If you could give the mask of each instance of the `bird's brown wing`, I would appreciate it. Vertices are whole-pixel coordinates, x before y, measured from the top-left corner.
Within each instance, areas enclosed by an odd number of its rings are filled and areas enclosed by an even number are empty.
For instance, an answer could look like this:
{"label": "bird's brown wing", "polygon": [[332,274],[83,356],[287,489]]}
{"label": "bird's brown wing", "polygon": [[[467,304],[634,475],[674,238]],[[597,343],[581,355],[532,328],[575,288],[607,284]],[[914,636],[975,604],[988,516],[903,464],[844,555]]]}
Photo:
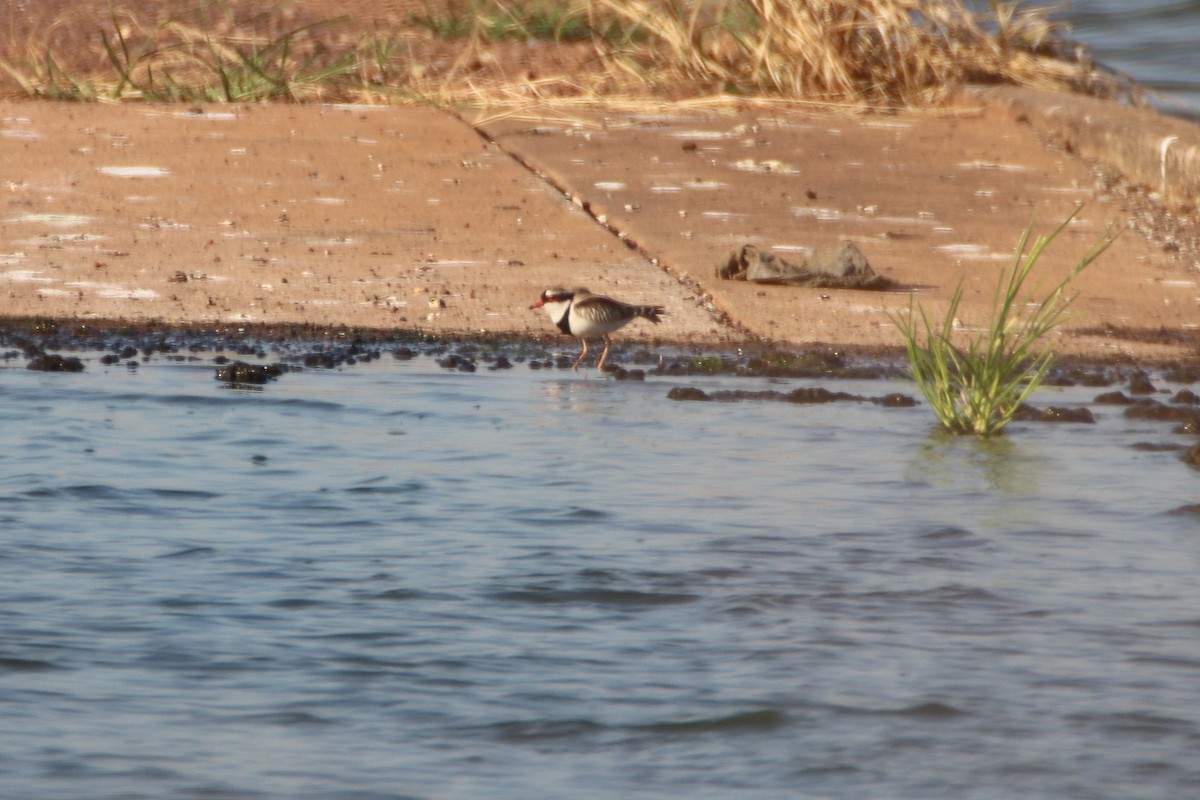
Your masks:
{"label": "bird's brown wing", "polygon": [[595,324],[603,324],[629,320],[639,316],[639,308],[610,298],[596,295],[591,295],[581,298],[577,295],[574,304],[575,313]]}

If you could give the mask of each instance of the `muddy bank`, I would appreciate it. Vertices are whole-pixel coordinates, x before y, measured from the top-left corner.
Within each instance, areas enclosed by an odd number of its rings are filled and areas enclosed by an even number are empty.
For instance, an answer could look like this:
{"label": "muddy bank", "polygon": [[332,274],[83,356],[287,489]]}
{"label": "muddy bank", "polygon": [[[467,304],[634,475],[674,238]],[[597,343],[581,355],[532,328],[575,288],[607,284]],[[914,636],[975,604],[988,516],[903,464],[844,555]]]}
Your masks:
{"label": "muddy bank", "polygon": [[[376,361],[432,360],[437,366],[470,382],[477,375],[514,370],[557,371],[576,380],[658,381],[665,401],[715,402],[727,405],[773,403],[902,409],[925,404],[916,390],[867,393],[837,389],[837,381],[894,381],[907,376],[901,358],[896,352],[870,348],[789,350],[758,343],[718,349],[681,345],[648,347],[638,344],[615,346],[603,374],[596,373],[593,360],[580,373],[572,370],[577,350],[573,342],[559,338],[500,335],[477,337],[440,336],[361,329],[294,326],[248,326],[238,328],[68,325],[42,320],[0,326],[0,370],[20,368],[58,374],[52,380],[71,381],[71,373],[94,370],[135,371],[151,364],[172,363],[211,370],[212,379],[227,390],[266,391],[298,371],[362,369]],[[1151,450],[1176,452],[1184,463],[1200,467],[1200,398],[1190,387],[1200,383],[1200,366],[1192,362],[1163,363],[1150,367],[1072,358],[1054,367],[1045,382],[1051,386],[1095,389],[1090,402],[1066,406],[1025,404],[1014,419],[1019,423],[1091,425],[1098,415],[1118,413],[1129,419],[1158,423],[1165,437],[1141,444]],[[761,378],[764,388],[722,389],[719,378]],[[929,426],[937,428],[931,412]]]}
{"label": "muddy bank", "polygon": [[[232,326],[133,324],[125,322],[83,323],[44,319],[0,320],[0,361],[17,366],[52,357],[46,364],[53,365],[65,358],[100,365],[144,363],[151,360],[210,361],[219,367],[237,359],[286,364],[290,368],[336,369],[383,358],[435,357],[447,368],[500,364],[500,369],[520,365],[533,369],[570,369],[580,349],[575,340],[564,336],[499,334],[442,334],[336,326],[275,325]],[[807,348],[787,348],[775,343],[747,341],[732,345],[707,346],[665,340],[653,345],[635,342],[615,343],[605,372],[620,378],[619,372],[634,370],[658,376],[735,376],[780,379],[808,378],[861,380],[907,377],[903,352],[896,348],[814,345]],[[1200,363],[1187,359],[1148,361],[1071,357],[1060,359],[1044,383],[1049,386],[1110,387],[1129,383],[1132,395],[1156,394],[1150,375],[1171,383],[1190,385],[1200,382]],[[581,367],[585,375],[595,373],[595,355]]]}

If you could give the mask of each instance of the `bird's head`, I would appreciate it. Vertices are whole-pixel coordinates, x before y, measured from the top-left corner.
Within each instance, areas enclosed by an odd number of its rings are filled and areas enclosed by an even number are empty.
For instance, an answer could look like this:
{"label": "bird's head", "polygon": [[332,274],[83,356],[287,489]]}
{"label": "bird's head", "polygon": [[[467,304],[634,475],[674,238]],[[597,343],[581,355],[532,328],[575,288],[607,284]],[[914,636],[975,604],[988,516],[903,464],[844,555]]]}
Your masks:
{"label": "bird's head", "polygon": [[542,308],[547,305],[569,301],[574,298],[575,292],[570,290],[559,288],[553,288],[544,290],[539,298],[530,308],[534,309],[538,308]]}

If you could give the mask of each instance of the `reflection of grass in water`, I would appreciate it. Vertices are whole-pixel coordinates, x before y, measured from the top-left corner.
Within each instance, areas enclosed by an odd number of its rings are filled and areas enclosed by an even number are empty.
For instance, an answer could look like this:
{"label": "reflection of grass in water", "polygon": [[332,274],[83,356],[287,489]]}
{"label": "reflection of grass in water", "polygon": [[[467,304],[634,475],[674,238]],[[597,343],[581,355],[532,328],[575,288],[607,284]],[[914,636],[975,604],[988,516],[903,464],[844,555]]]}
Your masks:
{"label": "reflection of grass in water", "polygon": [[[378,100],[489,104],[561,97],[614,100],[656,94],[674,99],[750,96],[839,103],[898,105],[933,103],[963,82],[1002,82],[1076,89],[1103,94],[1121,93],[1128,87],[1094,69],[1041,10],[1017,10],[1017,3],[996,4],[986,20],[966,10],[960,0],[722,0],[704,3],[675,0],[474,0],[426,5],[425,10],[384,29],[346,17],[285,25],[277,8],[244,16],[229,0],[215,0],[183,14],[164,17],[160,6],[113,2],[91,38],[100,45],[101,68],[90,65],[87,54],[60,52],[36,41],[7,44],[24,52],[0,59],[0,69],[28,96],[83,100],[130,99],[174,102],[285,100]],[[512,64],[485,57],[496,42],[566,46],[581,42],[595,46],[593,64],[572,74],[528,76],[518,56]],[[448,38],[457,42],[453,57],[430,61],[430,49]]]}
{"label": "reflection of grass in water", "polygon": [[1021,320],[1017,304],[1029,276],[1044,251],[1078,213],[1078,209],[1049,235],[1038,237],[1027,251],[1033,223],[1020,236],[1012,269],[998,280],[989,326],[983,334],[970,338],[962,348],[953,342],[955,324],[963,290],[961,281],[951,300],[940,328],[936,329],[924,307],[914,307],[911,298],[908,314],[892,317],[904,338],[911,374],[942,425],[951,432],[988,436],[1000,432],[1012,419],[1023,402],[1037,389],[1056,358],[1052,350],[1041,343],[1061,322],[1074,297],[1066,292],[1077,275],[1101,255],[1118,235],[1110,227],[1075,266],[1026,316]]}
{"label": "reflection of grass in water", "polygon": [[[968,496],[978,491],[997,492],[1013,496],[1029,496],[1044,478],[1045,460],[1033,454],[1026,447],[1018,448],[1009,437],[963,437],[954,435],[941,426],[931,430],[906,470],[905,479],[920,484],[928,483],[960,496]],[[1007,504],[1001,507],[1019,517],[1023,512],[1019,505]]]}

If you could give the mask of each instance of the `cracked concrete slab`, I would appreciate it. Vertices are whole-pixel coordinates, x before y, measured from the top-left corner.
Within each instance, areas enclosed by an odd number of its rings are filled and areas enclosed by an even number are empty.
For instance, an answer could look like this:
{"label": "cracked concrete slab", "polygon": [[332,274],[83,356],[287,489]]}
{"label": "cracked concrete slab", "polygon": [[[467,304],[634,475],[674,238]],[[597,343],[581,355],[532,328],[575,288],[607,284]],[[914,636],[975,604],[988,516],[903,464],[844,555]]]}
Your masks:
{"label": "cracked concrete slab", "polygon": [[[1111,225],[1123,226],[1125,215],[1116,198],[1098,193],[1090,165],[1071,153],[1046,146],[1033,130],[1002,110],[977,105],[934,113],[902,113],[886,116],[841,116],[775,109],[743,110],[735,113],[593,114],[566,120],[501,119],[482,126],[496,142],[566,192],[619,236],[636,243],[648,257],[698,287],[736,322],[763,337],[796,345],[816,343],[892,346],[900,342],[889,315],[905,312],[911,295],[939,318],[960,280],[965,288],[958,324],[968,330],[985,327],[999,273],[1011,264],[1018,236],[1036,215],[1038,232],[1048,232],[1083,204],[1083,209],[1044,257],[1040,278],[1048,291]],[[1077,281],[1078,304],[1054,343],[1063,352],[1136,355],[1171,349],[1171,344],[1117,340],[1107,332],[1128,327],[1193,332],[1200,295],[1195,275],[1139,235],[1125,235]],[[834,247],[849,240],[861,249],[876,272],[897,281],[897,291],[880,292],[761,286],[716,280],[714,270],[730,251],[747,243],[783,255]]]}
{"label": "cracked concrete slab", "polygon": [[[1043,263],[1043,285],[1052,285],[1107,228],[1129,219],[1119,197],[1098,190],[1092,166],[1071,148],[1050,146],[1011,110],[990,103],[926,113],[856,116],[759,107],[733,111],[633,113],[612,109],[570,115],[506,116],[470,125],[446,113],[424,108],[276,105],[202,107],[12,103],[0,105],[0,142],[4,203],[0,218],[0,315],[226,325],[261,323],[397,328],[438,333],[553,334],[545,317],[527,307],[548,285],[582,285],[635,302],[666,305],[670,321],[652,331],[633,326],[620,336],[714,345],[754,337],[791,345],[894,347],[901,343],[888,315],[905,312],[911,295],[938,316],[960,280],[966,289],[957,325],[968,331],[984,327],[998,274],[1010,263],[1017,237],[1036,212],[1043,232],[1085,205]],[[1132,231],[1079,279],[1077,307],[1053,343],[1061,352],[1116,357],[1167,357],[1194,353],[1200,288],[1195,271]],[[756,285],[718,280],[714,271],[730,251],[749,243],[787,258],[849,241],[898,289],[887,292]]]}
{"label": "cracked concrete slab", "polygon": [[430,109],[272,105],[197,108],[29,103],[0,105],[0,150],[4,196],[0,222],[0,311],[3,315],[180,323],[344,325],[443,332],[541,333],[548,328],[543,315],[527,308],[545,287],[566,281],[590,283],[592,290],[665,305],[672,318],[668,338],[721,341],[730,334],[692,292],[651,265],[546,184],[453,116]]}

